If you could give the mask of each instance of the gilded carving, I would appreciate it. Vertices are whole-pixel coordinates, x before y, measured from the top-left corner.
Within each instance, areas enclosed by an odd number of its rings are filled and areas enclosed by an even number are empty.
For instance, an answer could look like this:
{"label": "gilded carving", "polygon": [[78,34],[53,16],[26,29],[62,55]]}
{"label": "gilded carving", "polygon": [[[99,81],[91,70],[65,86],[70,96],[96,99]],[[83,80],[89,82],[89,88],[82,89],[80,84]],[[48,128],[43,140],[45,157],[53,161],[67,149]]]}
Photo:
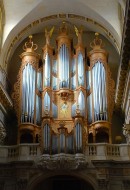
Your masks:
{"label": "gilded carving", "polygon": [[0,123],[0,144],[1,146],[4,142],[5,136],[6,138],[6,131],[3,125]]}
{"label": "gilded carving", "polygon": [[127,144],[130,144],[130,124],[124,124],[123,129],[123,135],[125,136]]}

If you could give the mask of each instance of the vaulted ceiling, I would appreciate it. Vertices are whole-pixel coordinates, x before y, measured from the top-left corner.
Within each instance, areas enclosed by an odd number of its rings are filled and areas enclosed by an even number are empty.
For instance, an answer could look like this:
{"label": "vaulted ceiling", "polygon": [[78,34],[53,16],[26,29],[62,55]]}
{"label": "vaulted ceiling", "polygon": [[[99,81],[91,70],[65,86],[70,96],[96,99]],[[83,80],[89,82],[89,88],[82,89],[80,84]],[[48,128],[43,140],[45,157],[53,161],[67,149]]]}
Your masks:
{"label": "vaulted ceiling", "polygon": [[45,26],[53,25],[64,20],[74,24],[83,25],[86,31],[92,31],[101,33],[105,37],[110,41],[113,46],[114,46],[118,53],[120,52],[121,43],[123,15],[125,11],[125,0],[76,0],[21,0],[3,0],[4,7],[5,11],[5,23],[3,33],[3,42],[1,54],[1,61],[3,65],[7,64],[9,58],[15,49],[24,38],[31,34],[41,32]]}

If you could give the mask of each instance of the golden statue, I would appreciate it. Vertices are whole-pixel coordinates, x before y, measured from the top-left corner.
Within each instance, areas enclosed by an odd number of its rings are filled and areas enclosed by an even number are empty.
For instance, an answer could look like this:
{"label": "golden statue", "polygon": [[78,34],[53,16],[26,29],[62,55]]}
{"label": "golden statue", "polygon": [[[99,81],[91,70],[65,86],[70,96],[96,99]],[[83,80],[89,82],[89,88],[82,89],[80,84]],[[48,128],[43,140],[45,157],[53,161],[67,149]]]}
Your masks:
{"label": "golden statue", "polygon": [[45,35],[46,41],[46,45],[50,45],[50,39],[54,30],[54,26],[49,30],[51,31],[47,31],[47,28],[45,28]]}
{"label": "golden statue", "polygon": [[83,29],[82,25],[79,29],[74,25],[75,32],[77,37],[78,37],[78,44],[82,44],[82,35]]}
{"label": "golden statue", "polygon": [[63,115],[63,117],[66,117],[68,112],[68,106],[66,102],[65,102],[61,105],[60,110],[60,111]]}

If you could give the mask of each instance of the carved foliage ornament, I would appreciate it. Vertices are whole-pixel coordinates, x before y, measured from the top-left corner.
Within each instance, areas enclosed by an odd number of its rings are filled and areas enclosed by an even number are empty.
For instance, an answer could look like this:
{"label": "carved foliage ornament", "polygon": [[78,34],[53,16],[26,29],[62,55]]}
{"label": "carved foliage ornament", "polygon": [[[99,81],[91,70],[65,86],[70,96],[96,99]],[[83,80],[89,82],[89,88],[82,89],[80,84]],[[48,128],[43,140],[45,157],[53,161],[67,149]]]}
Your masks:
{"label": "carved foliage ornament", "polygon": [[0,123],[0,144],[1,146],[4,142],[5,136],[6,138],[6,131],[3,125]]}
{"label": "carved foliage ornament", "polygon": [[51,157],[48,155],[42,155],[35,163],[36,167],[43,169],[52,170],[71,170],[82,169],[86,169],[87,165],[87,163],[85,159],[84,155],[78,155],[76,156],[75,154],[75,157],[71,155],[63,154],[58,154],[60,155],[56,155]]}
{"label": "carved foliage ornament", "polygon": [[107,75],[108,85],[107,89],[108,95],[108,108],[109,110],[108,111],[110,120],[111,120],[113,112],[114,104],[115,90],[114,86],[115,88],[115,83],[113,79],[111,77],[111,73],[109,67],[107,69]]}

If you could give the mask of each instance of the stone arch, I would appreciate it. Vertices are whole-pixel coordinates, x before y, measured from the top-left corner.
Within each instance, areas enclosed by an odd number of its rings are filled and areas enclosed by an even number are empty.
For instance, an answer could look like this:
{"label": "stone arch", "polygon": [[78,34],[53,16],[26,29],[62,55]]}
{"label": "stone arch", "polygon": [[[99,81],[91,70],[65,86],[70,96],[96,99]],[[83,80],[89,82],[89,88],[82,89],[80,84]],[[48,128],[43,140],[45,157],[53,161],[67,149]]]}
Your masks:
{"label": "stone arch", "polygon": [[55,171],[57,172],[51,171],[47,171],[44,173],[40,173],[36,175],[31,179],[30,180],[27,187],[27,190],[35,190],[38,185],[39,184],[46,180],[50,178],[61,176],[61,177],[63,176],[67,176],[71,178],[73,177],[73,178],[81,180],[85,182],[90,185],[93,190],[97,190],[98,188],[98,184],[96,180],[91,174],[87,174],[87,172],[83,171],[77,171],[79,172],[71,171]]}

